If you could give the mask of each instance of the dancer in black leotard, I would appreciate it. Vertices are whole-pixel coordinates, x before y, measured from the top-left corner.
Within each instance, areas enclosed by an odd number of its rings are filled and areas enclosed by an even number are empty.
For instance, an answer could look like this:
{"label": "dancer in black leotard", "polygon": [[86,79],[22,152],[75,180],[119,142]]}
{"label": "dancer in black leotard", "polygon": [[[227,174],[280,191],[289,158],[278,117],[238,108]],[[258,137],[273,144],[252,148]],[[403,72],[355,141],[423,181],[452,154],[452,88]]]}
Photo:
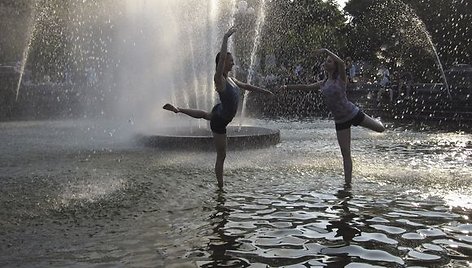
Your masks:
{"label": "dancer in black leotard", "polygon": [[241,89],[243,90],[265,92],[271,94],[273,93],[268,90],[241,82],[234,78],[229,77],[228,74],[234,65],[234,60],[232,54],[227,51],[228,38],[237,31],[233,26],[224,36],[220,52],[216,55],[216,71],[214,78],[215,88],[219,95],[220,103],[214,106],[211,112],[200,110],[180,108],[167,103],[162,108],[177,113],[182,113],[198,119],[204,119],[209,120],[215,143],[217,154],[215,169],[216,176],[219,188],[223,188],[223,167],[226,154],[227,140],[226,131],[226,127],[233,119],[237,111]]}

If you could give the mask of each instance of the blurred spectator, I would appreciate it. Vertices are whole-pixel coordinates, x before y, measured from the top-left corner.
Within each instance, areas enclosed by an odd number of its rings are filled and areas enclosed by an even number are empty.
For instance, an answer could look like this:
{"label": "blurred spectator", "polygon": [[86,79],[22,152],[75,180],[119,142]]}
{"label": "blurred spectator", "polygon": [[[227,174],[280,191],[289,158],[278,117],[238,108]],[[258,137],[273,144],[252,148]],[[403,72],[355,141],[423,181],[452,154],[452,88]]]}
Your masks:
{"label": "blurred spectator", "polygon": [[323,63],[319,62],[316,62],[313,66],[312,70],[313,74],[313,82],[321,81],[325,79],[326,78],[325,73],[323,66]]}
{"label": "blurred spectator", "polygon": [[403,72],[405,73],[401,74],[398,80],[398,97],[400,97],[409,98],[411,93],[412,83],[413,77],[411,72]]}
{"label": "blurred spectator", "polygon": [[355,82],[356,71],[356,67],[353,62],[351,57],[347,57],[345,60],[346,68],[346,74],[349,82],[351,83]]}
{"label": "blurred spectator", "polygon": [[295,66],[294,73],[295,78],[297,81],[301,81],[303,77],[303,68],[301,64],[299,63]]}
{"label": "blurred spectator", "polygon": [[393,100],[393,92],[390,88],[389,90],[390,82],[390,73],[388,69],[385,65],[382,64],[379,69],[378,74],[380,77],[379,83],[381,87],[377,95],[377,101],[380,102],[384,94],[388,92],[389,94],[389,99],[391,103]]}

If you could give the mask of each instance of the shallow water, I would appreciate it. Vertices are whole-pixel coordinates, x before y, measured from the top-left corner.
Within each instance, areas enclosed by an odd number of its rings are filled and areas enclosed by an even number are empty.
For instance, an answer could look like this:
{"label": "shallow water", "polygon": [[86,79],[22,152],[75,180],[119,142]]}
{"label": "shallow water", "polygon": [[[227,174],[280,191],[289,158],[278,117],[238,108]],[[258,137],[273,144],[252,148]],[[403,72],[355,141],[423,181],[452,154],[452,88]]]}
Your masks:
{"label": "shallow water", "polygon": [[246,267],[445,267],[470,267],[472,260],[472,135],[464,133],[423,132],[391,128],[382,135],[359,128],[353,128],[352,152],[354,159],[354,175],[352,189],[343,186],[342,164],[332,122],[324,120],[284,121],[256,121],[250,124],[281,129],[281,144],[271,148],[229,152],[225,169],[225,193],[216,189],[213,168],[214,152],[167,152],[134,144],[125,124],[84,121],[9,122],[0,124],[0,225],[0,267]]}

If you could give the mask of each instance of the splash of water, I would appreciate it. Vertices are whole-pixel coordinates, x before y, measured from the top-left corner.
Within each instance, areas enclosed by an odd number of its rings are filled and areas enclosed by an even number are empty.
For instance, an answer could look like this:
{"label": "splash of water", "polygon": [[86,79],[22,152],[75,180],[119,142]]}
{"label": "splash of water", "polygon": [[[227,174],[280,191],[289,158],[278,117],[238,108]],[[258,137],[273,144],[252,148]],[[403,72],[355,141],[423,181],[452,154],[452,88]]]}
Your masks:
{"label": "splash of water", "polygon": [[[197,72],[195,64],[195,57],[193,43],[192,39],[190,39],[189,42],[189,48],[191,57],[190,62],[191,60],[192,76],[192,82],[194,90],[194,94],[196,109],[206,109],[204,108],[208,106],[208,94],[203,93],[203,104],[201,103],[200,92],[199,79],[197,75]],[[198,126],[198,128],[202,128],[202,123],[199,119],[197,122]],[[186,107],[189,107],[189,102],[187,98],[186,103]],[[186,95],[185,93],[184,96]]]}
{"label": "splash of water", "polygon": [[[104,103],[107,114],[113,118],[132,118],[137,127],[164,125],[173,119],[160,108],[165,103],[171,101],[175,104],[205,110],[211,109],[217,99],[216,93],[213,86],[214,58],[221,44],[222,30],[226,31],[235,21],[236,6],[237,0],[220,1],[216,0],[207,1],[189,0],[163,1],[129,0],[103,2],[103,6],[110,10],[98,11],[89,16],[89,11],[94,5],[78,3],[70,5],[70,13],[64,29],[65,40],[70,41],[66,49],[68,60],[72,65],[65,66],[71,76],[81,83],[82,70],[95,62],[98,57],[107,60],[98,63],[93,67],[108,79],[101,84],[110,94]],[[27,45],[23,54],[21,73],[23,75],[32,44],[42,30],[40,21],[50,21],[43,0],[34,0],[30,26]],[[86,92],[80,92],[80,97],[88,101],[83,104],[90,105],[88,94],[92,95],[96,93],[91,90]],[[16,97],[20,95],[22,76],[18,82]],[[109,28],[101,26],[102,21],[107,21]],[[96,51],[97,46],[104,46],[104,50]],[[192,120],[192,124],[200,123],[201,120]],[[230,50],[234,49],[234,43],[230,42]],[[90,42],[94,38],[100,38],[95,42]]]}
{"label": "splash of water", "polygon": [[[373,7],[372,11],[374,12],[382,10],[388,14],[395,13],[394,10],[398,10],[400,15],[390,18],[394,20],[404,29],[398,33],[405,36],[406,40],[414,45],[421,45],[430,49],[440,73],[443,84],[450,99],[451,95],[449,87],[440,58],[432,39],[431,35],[428,31],[425,24],[418,16],[414,10],[407,4],[400,0],[392,0],[391,2],[379,3]],[[404,44],[402,42],[398,42],[403,48]],[[415,38],[418,36],[425,36],[422,38]],[[382,13],[380,15],[383,19]]]}
{"label": "splash of water", "polygon": [[[196,107],[198,109],[200,108],[199,101],[199,83],[198,79],[197,74],[195,63],[195,57],[193,43],[192,39],[189,39],[189,48],[191,59],[191,66],[192,70],[193,82],[192,80],[194,90]],[[188,100],[186,103],[187,108],[189,105]],[[206,93],[204,97],[206,98]]]}
{"label": "splash of water", "polygon": [[441,76],[443,80],[448,96],[449,99],[452,99],[449,86],[446,78],[444,70],[435,46],[429,33],[427,32],[425,27],[424,26],[425,34],[427,37],[427,39],[432,48],[433,52],[434,53],[436,62],[440,70]]}
{"label": "splash of water", "polygon": [[442,80],[443,80],[444,86],[450,100],[453,97],[451,95],[449,86],[446,78],[443,66],[440,60],[440,58],[432,39],[431,35],[428,31],[425,24],[424,23],[408,5],[402,2],[402,3],[405,7],[405,9],[409,10],[413,15],[413,20],[415,20],[418,26],[418,29],[423,33],[426,38],[428,46],[431,48],[433,56],[434,56],[436,63],[439,69]]}
{"label": "splash of water", "polygon": [[[218,49],[218,33],[217,22],[219,10],[218,0],[213,0],[211,1],[210,12],[210,27],[211,37],[210,44],[212,44],[212,50],[210,51],[217,51]],[[216,97],[216,92],[213,88],[213,80],[211,75],[209,75],[207,81],[206,88],[208,89],[209,93],[209,97],[211,101],[209,102],[210,106],[210,107],[214,105],[217,95]],[[209,59],[209,65],[208,69],[211,70],[213,69],[213,54]]]}
{"label": "splash of water", "polygon": [[[235,25],[235,18],[237,9],[237,5],[236,0],[232,0],[231,5],[231,11],[230,24],[231,26]],[[233,38],[230,38],[228,43],[229,51],[233,54],[235,53],[235,49],[234,42]],[[236,70],[233,70],[233,73],[235,77],[236,75]]]}
{"label": "splash of water", "polygon": [[27,41],[24,51],[23,49],[22,58],[20,64],[19,77],[16,90],[16,101],[18,101],[19,93],[19,92],[24,74],[26,63],[27,63],[31,48],[32,42],[34,40],[34,36],[36,31],[36,27],[38,19],[37,15],[38,5],[38,0],[34,0],[32,4],[32,13],[30,17],[30,21],[29,26],[27,32]]}
{"label": "splash of water", "polygon": [[[260,43],[262,28],[264,24],[265,20],[265,0],[261,0],[258,15],[258,17],[256,21],[254,38],[253,45],[250,57],[250,64],[247,79],[247,83],[251,84],[253,80],[255,72],[257,55],[256,55],[258,51]],[[239,126],[241,129],[242,121],[245,116],[246,112],[246,107],[248,91],[244,93],[244,94]]]}
{"label": "splash of water", "polygon": [[[214,95],[213,82],[214,64],[213,60],[216,49],[220,42],[219,24],[220,10],[225,7],[218,0],[206,1],[189,0],[169,1],[125,0],[128,8],[120,18],[114,45],[117,52],[115,58],[120,60],[117,78],[119,101],[116,113],[122,117],[129,113],[138,114],[137,125],[142,127],[151,126],[190,125],[194,127],[206,127],[205,121],[192,119],[188,121],[184,116],[175,117],[162,110],[162,104],[172,101],[175,105],[183,107],[204,110],[208,110]],[[135,45],[128,42],[119,42],[123,40],[131,40]]]}

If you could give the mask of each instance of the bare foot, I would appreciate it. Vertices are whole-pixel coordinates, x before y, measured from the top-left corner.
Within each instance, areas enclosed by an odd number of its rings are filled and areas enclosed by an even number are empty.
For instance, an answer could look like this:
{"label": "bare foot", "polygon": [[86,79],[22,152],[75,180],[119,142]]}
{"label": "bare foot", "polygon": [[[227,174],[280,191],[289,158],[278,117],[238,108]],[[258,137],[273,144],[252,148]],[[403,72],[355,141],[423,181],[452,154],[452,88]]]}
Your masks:
{"label": "bare foot", "polygon": [[175,113],[178,113],[179,111],[179,109],[168,103],[164,105],[163,108],[163,109],[171,111]]}

